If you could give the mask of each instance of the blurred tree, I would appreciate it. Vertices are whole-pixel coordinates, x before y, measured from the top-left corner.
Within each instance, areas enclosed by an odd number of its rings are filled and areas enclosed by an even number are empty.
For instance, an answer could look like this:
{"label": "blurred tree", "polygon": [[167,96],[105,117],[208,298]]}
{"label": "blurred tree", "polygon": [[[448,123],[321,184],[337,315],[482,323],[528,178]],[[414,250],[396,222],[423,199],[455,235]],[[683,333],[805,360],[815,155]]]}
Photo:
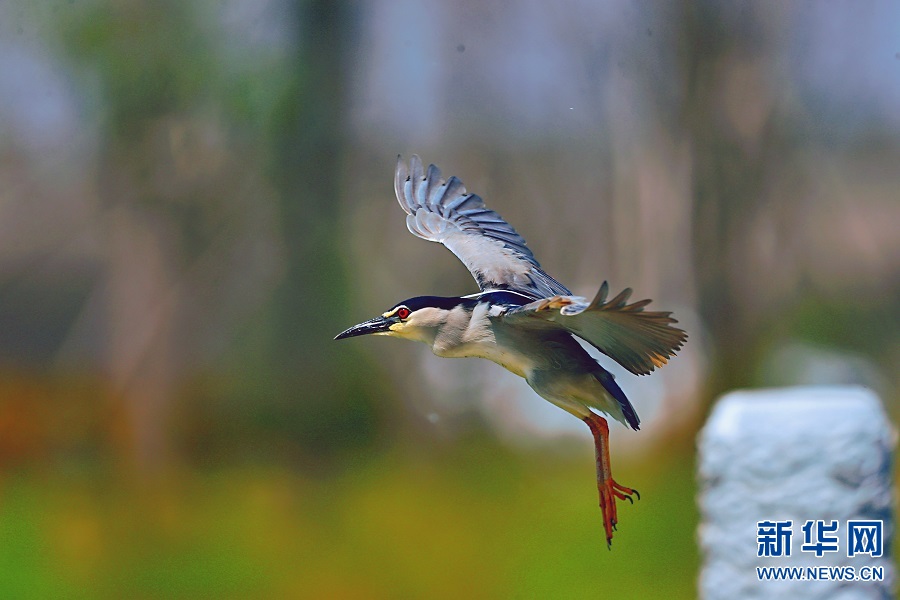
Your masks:
{"label": "blurred tree", "polygon": [[[319,350],[331,339],[307,334],[307,328],[321,328],[322,310],[301,315],[302,300],[294,290],[326,280],[318,289],[336,289],[341,297],[339,260],[325,241],[333,240],[336,168],[340,144],[327,145],[336,117],[318,118],[328,101],[317,102],[319,92],[332,96],[323,70],[305,68],[319,59],[316,49],[295,55],[288,83],[272,85],[282,71],[249,76],[226,59],[201,4],[131,2],[110,8],[101,2],[72,8],[61,28],[71,59],[88,82],[99,87],[100,143],[96,181],[106,271],[105,362],[125,419],[124,441],[136,463],[149,471],[163,464],[171,440],[172,404],[217,344],[239,369],[231,384],[213,386],[218,397],[202,420],[222,423],[239,416],[259,435],[297,434],[309,388],[307,378],[341,378]],[[247,344],[238,336],[247,313],[269,297],[278,269],[281,238],[304,241],[287,249],[288,277],[283,292],[262,319],[273,333],[269,344]],[[281,175],[284,168],[304,170],[307,160],[321,168],[326,192],[307,195],[299,191],[310,178]],[[283,232],[277,228],[277,195],[259,175],[271,155],[269,142],[276,144],[271,176],[280,186]],[[294,152],[296,140],[304,141],[309,130],[330,149],[320,156]],[[333,407],[341,404],[334,397],[348,390],[323,383]],[[245,428],[240,438],[226,443],[247,447],[253,432]],[[260,99],[286,89],[277,108]],[[307,254],[338,264],[321,267],[307,261]],[[241,408],[227,411],[229,395]],[[305,23],[305,10],[297,6],[298,21]],[[339,311],[340,302],[325,305]],[[318,190],[314,175],[309,189]]]}
{"label": "blurred tree", "polygon": [[297,441],[303,460],[309,466],[324,465],[341,452],[359,449],[372,441],[376,425],[376,405],[386,388],[362,353],[352,346],[332,344],[338,323],[352,324],[348,309],[354,290],[345,262],[348,255],[339,221],[343,155],[347,145],[348,76],[359,18],[353,5],[322,0],[301,0],[293,4],[297,38],[293,78],[273,117],[275,158],[272,169],[280,194],[287,263],[284,281],[276,295],[272,317],[275,364],[282,387],[274,406],[273,422],[281,423]]}
{"label": "blurred tree", "polygon": [[72,58],[96,76],[104,106],[96,182],[100,204],[97,209],[105,247],[108,323],[105,362],[127,423],[124,441],[138,465],[147,470],[160,466],[166,454],[167,415],[185,365],[176,324],[187,300],[179,287],[183,264],[192,262],[184,233],[201,214],[203,191],[189,186],[173,161],[174,134],[187,120],[186,115],[201,103],[216,70],[204,37],[196,26],[188,5],[167,0],[161,3],[135,2],[113,5],[90,5],[66,15],[74,20],[65,23],[62,31]]}
{"label": "blurred tree", "polygon": [[[100,3],[75,11],[62,29],[73,60],[98,77],[104,112],[97,182],[107,259],[108,319],[106,365],[126,417],[126,442],[138,464],[151,470],[166,457],[172,402],[202,355],[207,329],[236,328],[226,317],[210,318],[254,285],[260,285],[259,267],[246,259],[247,236],[277,237],[283,241],[283,283],[255,325],[264,331],[227,352],[240,370],[231,389],[215,388],[242,408],[229,412],[263,428],[257,433],[278,438],[273,445],[296,449],[309,465],[372,441],[375,398],[384,387],[353,347],[336,348],[331,341],[338,323],[349,323],[347,308],[349,293],[338,221],[347,68],[356,20],[349,8],[322,1],[290,3],[296,38],[281,85],[268,87],[282,92],[261,120],[248,103],[247,85],[263,87],[266,81],[233,82],[237,76],[216,49],[201,7],[168,1],[161,3],[133,2],[111,8]],[[247,181],[268,156],[282,231],[259,231],[258,217],[265,209],[265,190]]]}
{"label": "blurred tree", "polygon": [[[714,398],[728,389],[749,385],[754,363],[755,322],[741,298],[744,260],[740,255],[748,226],[761,205],[769,164],[780,148],[775,128],[766,126],[770,116],[763,87],[739,90],[729,78],[742,71],[754,72],[765,59],[766,31],[759,13],[766,9],[747,3],[735,5],[704,1],[681,3],[679,23],[679,44],[685,94],[681,112],[680,125],[691,142],[693,158],[693,248],[700,314],[709,328],[714,347],[709,370],[708,398]],[[743,99],[761,104],[755,116],[748,111],[738,114],[739,107],[728,107],[728,101],[739,99],[721,92],[730,89],[735,94],[743,93]]]}

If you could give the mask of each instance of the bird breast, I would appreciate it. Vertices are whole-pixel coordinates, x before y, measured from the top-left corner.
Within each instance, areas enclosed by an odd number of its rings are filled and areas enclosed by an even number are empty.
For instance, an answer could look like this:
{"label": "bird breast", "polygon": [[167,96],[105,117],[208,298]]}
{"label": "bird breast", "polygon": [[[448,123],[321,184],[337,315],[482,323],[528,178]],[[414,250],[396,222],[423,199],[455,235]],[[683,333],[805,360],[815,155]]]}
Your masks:
{"label": "bird breast", "polygon": [[438,356],[452,358],[471,357],[487,359],[500,365],[517,375],[524,377],[534,368],[533,363],[520,353],[511,351],[497,342],[492,321],[488,317],[489,303],[478,303],[471,313],[460,307],[453,309],[448,316],[447,322],[436,335],[432,351]]}

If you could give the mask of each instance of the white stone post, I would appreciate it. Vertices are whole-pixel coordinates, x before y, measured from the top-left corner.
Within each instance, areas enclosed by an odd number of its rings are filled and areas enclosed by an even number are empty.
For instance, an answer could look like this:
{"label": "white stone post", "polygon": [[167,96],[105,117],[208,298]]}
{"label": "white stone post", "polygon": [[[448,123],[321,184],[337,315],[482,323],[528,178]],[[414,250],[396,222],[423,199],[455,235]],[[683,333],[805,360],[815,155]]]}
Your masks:
{"label": "white stone post", "polygon": [[[894,530],[893,509],[892,458],[896,435],[876,395],[862,387],[800,387],[728,393],[718,401],[698,439],[701,523],[698,535],[704,561],[699,583],[701,598],[706,600],[767,599],[892,599],[895,572],[890,554]],[[877,539],[877,524],[882,521],[882,539]],[[880,541],[881,556],[876,555]]]}

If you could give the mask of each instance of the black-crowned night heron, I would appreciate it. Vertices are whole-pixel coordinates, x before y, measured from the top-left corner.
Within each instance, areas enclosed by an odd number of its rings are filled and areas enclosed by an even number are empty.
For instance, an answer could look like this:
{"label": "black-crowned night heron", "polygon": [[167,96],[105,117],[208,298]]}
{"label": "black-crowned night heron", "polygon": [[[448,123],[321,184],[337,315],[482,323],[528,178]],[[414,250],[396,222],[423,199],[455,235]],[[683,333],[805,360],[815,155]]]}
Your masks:
{"label": "black-crowned night heron", "polygon": [[409,167],[400,159],[395,174],[395,192],[407,218],[407,227],[416,236],[443,244],[465,264],[478,283],[481,292],[457,297],[420,296],[401,301],[380,316],[352,327],[334,338],[341,339],[367,334],[386,335],[426,342],[439,357],[479,357],[493,361],[526,380],[537,394],[587,423],[594,437],[600,504],[608,546],[617,523],[616,500],[631,500],[638,492],[617,483],[611,476],[607,421],[594,411],[604,413],[637,431],[641,420],[610,372],[597,363],[575,339],[580,337],[633,373],[642,376],[665,364],[688,338],[684,331],[672,326],[671,313],[644,311],[650,299],[628,304],[629,288],[608,301],[608,284],[604,282],[593,301],[577,296],[542,270],[521,236],[495,212],[487,209],[479,196],[467,192],[461,181],[453,176],[446,182],[433,164],[425,170],[419,158],[413,155]]}

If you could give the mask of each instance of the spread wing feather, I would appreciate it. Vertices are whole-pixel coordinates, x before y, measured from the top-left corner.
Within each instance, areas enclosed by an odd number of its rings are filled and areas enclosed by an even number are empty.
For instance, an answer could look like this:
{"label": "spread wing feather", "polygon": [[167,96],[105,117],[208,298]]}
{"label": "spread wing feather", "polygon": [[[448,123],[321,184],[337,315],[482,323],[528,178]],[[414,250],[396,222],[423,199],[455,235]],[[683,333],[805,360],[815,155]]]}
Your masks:
{"label": "spread wing feather", "polygon": [[561,327],[583,339],[633,373],[639,375],[648,374],[668,361],[682,346],[687,338],[686,332],[671,325],[677,322],[669,312],[643,311],[651,300],[643,300],[627,305],[631,292],[630,287],[607,302],[609,286],[604,282],[595,298],[589,303],[585,298],[568,295],[561,295],[545,298],[507,311],[502,317],[522,326],[545,327]]}
{"label": "spread wing feather", "polygon": [[430,165],[426,170],[418,156],[413,155],[408,166],[399,157],[395,177],[395,191],[400,205],[407,214],[407,227],[414,235],[427,240],[442,243],[460,259],[473,275],[482,291],[497,290],[513,290],[534,299],[571,294],[563,285],[543,271],[523,238],[497,213],[487,208],[479,196],[467,192],[462,182],[454,176],[445,181],[436,165]]}

